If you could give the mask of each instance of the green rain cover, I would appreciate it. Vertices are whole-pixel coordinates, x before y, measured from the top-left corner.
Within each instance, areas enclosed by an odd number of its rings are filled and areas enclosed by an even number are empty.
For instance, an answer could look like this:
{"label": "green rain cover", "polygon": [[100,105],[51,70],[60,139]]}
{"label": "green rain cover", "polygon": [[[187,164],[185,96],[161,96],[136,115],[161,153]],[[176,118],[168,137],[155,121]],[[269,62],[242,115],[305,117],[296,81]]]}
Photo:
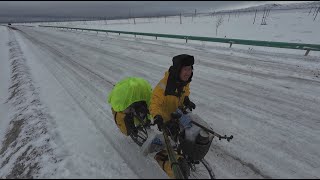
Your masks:
{"label": "green rain cover", "polygon": [[152,88],[150,84],[145,79],[137,77],[129,77],[122,80],[117,83],[109,94],[108,98],[108,102],[114,110],[114,111],[119,112],[124,110],[133,103],[135,102],[142,101],[146,101],[146,102],[149,108],[152,91]]}

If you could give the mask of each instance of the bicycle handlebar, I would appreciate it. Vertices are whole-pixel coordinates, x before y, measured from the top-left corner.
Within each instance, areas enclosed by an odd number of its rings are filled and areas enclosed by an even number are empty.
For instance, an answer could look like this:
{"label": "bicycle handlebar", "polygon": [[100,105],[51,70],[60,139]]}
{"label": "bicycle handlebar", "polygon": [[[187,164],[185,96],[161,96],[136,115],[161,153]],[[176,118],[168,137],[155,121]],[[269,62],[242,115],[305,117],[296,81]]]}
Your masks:
{"label": "bicycle handlebar", "polygon": [[[201,127],[201,128],[215,136],[217,136],[219,140],[224,139],[226,139],[229,143],[232,138],[233,140],[233,135],[228,136],[226,135],[223,136],[204,126],[192,120],[191,119],[191,123],[197,125],[195,126]],[[186,114],[188,113],[187,108],[186,106],[182,107],[179,107],[179,109],[183,112],[181,113]],[[182,116],[177,116],[177,114],[173,114],[171,115],[173,119],[178,119]],[[156,125],[155,123],[151,123],[148,125],[152,126]]]}
{"label": "bicycle handlebar", "polygon": [[209,129],[198,123],[194,121],[192,121],[190,122],[202,128],[206,131],[214,135],[215,136],[216,136],[220,139],[218,140],[225,139],[226,139],[229,143],[232,138],[233,140],[233,135],[232,135],[228,137],[226,135],[222,136],[219,134]]}
{"label": "bicycle handlebar", "polygon": [[[232,135],[228,137],[226,136],[228,135],[225,135],[223,136],[217,133],[212,130],[211,130],[204,126],[192,120],[191,119],[191,123],[192,123],[200,127],[206,131],[219,138],[219,140],[224,139],[226,139],[229,143],[232,138],[233,140],[233,135]],[[185,114],[187,114],[188,113],[187,108],[189,108],[185,106],[183,107],[179,107],[180,110]]]}

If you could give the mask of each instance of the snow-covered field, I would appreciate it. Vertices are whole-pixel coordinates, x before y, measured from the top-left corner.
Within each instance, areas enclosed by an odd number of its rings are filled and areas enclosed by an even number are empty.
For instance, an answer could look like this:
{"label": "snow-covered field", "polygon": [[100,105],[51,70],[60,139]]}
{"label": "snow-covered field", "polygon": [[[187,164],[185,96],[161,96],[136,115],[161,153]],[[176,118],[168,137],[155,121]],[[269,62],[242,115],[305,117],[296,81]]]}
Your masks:
{"label": "snow-covered field", "polygon": [[[0,118],[0,137],[2,141],[0,148],[0,178],[20,177],[75,178],[166,178],[165,174],[151,156],[145,157],[131,139],[122,135],[115,125],[110,107],[106,102],[108,94],[115,83],[128,76],[138,76],[147,79],[154,88],[171,64],[172,57],[178,54],[186,53],[195,56],[194,77],[191,86],[191,100],[197,104],[196,113],[209,123],[216,132],[235,136],[231,142],[215,140],[205,158],[209,161],[217,178],[320,178],[320,95],[320,55],[313,51],[307,56],[303,56],[304,51],[269,48],[268,52],[263,48],[251,50],[207,43],[186,43],[182,41],[139,37],[99,34],[88,32],[60,30],[48,28],[16,26],[19,30],[13,30],[0,25],[0,85]],[[220,27],[218,37],[282,41],[320,44],[318,33],[320,29],[319,20],[313,21],[306,10],[301,12],[281,12],[270,15],[266,26],[252,23],[253,19],[252,15],[230,18],[229,24],[225,16],[224,24]],[[193,21],[181,25],[168,19],[163,24],[164,19],[148,23],[101,25],[74,23],[68,26],[78,27],[146,32],[211,36],[215,37],[215,23],[211,17],[196,17]]]}
{"label": "snow-covered field", "polygon": [[182,24],[180,24],[180,16],[153,18],[135,18],[136,25],[133,19],[97,21],[80,22],[82,21],[70,22],[34,23],[32,25],[37,24],[74,27],[82,28],[105,29],[138,32],[161,33],[167,34],[188,35],[198,36],[241,39],[260,40],[275,41],[301,43],[309,43],[320,44],[320,36],[317,34],[320,30],[320,20],[319,16],[314,22],[313,12],[309,14],[309,9],[302,9],[298,10],[283,10],[271,11],[267,17],[266,20],[267,25],[261,25],[263,15],[263,11],[258,11],[255,17],[255,12],[236,14],[235,13],[222,15],[223,21],[222,25],[218,28],[218,32],[216,36],[216,23],[220,16],[221,15],[209,16],[199,15],[195,17],[182,17]]}
{"label": "snow-covered field", "polygon": [[[264,11],[258,11],[255,16],[255,12],[235,13],[226,14],[222,15],[223,23],[218,27],[216,35],[216,25],[221,15],[199,15],[195,17],[189,16],[182,16],[181,20],[182,24],[180,24],[180,16],[152,18],[142,18],[115,20],[91,21],[57,22],[23,24],[33,26],[42,25],[61,26],[82,28],[97,29],[115,30],[135,32],[158,33],[169,34],[200,36],[207,37],[228,38],[254,40],[273,41],[295,43],[320,44],[320,37],[317,32],[320,32],[320,16],[314,20],[314,12],[307,9],[296,9],[294,10],[280,10],[270,11],[265,21],[267,25],[261,25],[264,14]],[[255,50],[261,50],[269,52],[281,52],[300,55],[306,52],[302,50],[298,51],[296,50],[242,45],[233,45],[233,47],[250,51]],[[212,45],[222,47],[229,47],[229,44],[211,42],[189,41],[187,43],[206,45]],[[160,40],[165,40],[169,42],[186,42],[182,40],[163,38],[157,38]],[[311,51],[309,55],[320,56],[320,52]],[[153,37],[138,36],[139,38],[148,39],[156,39]],[[121,35],[131,37],[134,35]]]}

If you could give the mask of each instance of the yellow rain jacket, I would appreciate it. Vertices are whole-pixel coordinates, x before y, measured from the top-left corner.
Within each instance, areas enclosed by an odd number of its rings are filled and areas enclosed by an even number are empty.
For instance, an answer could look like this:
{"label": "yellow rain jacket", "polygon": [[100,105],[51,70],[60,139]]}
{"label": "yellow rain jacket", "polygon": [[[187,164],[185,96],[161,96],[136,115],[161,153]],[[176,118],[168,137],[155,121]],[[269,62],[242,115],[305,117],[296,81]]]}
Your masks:
{"label": "yellow rain jacket", "polygon": [[189,83],[183,87],[182,92],[180,97],[173,95],[165,95],[165,92],[169,75],[169,71],[168,70],[165,74],[164,78],[160,81],[154,89],[152,94],[150,108],[149,108],[151,116],[153,117],[157,115],[161,115],[165,123],[171,119],[171,113],[176,111],[178,107],[183,105],[184,99],[184,98],[190,94]]}

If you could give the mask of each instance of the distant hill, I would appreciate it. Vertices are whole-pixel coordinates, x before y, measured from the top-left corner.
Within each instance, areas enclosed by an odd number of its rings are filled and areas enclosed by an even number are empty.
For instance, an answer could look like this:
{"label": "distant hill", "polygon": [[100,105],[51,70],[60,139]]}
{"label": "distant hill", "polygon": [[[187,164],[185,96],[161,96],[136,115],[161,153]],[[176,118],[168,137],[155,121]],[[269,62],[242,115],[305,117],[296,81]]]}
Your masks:
{"label": "distant hill", "polygon": [[264,9],[277,10],[284,10],[301,9],[305,9],[317,7],[320,7],[320,2],[318,1],[316,2],[308,2],[298,3],[282,4],[278,4],[276,3],[253,6],[246,8],[234,9],[218,11],[217,13],[228,13],[237,11],[238,13],[239,11],[243,12],[256,11],[254,10],[263,11]]}

